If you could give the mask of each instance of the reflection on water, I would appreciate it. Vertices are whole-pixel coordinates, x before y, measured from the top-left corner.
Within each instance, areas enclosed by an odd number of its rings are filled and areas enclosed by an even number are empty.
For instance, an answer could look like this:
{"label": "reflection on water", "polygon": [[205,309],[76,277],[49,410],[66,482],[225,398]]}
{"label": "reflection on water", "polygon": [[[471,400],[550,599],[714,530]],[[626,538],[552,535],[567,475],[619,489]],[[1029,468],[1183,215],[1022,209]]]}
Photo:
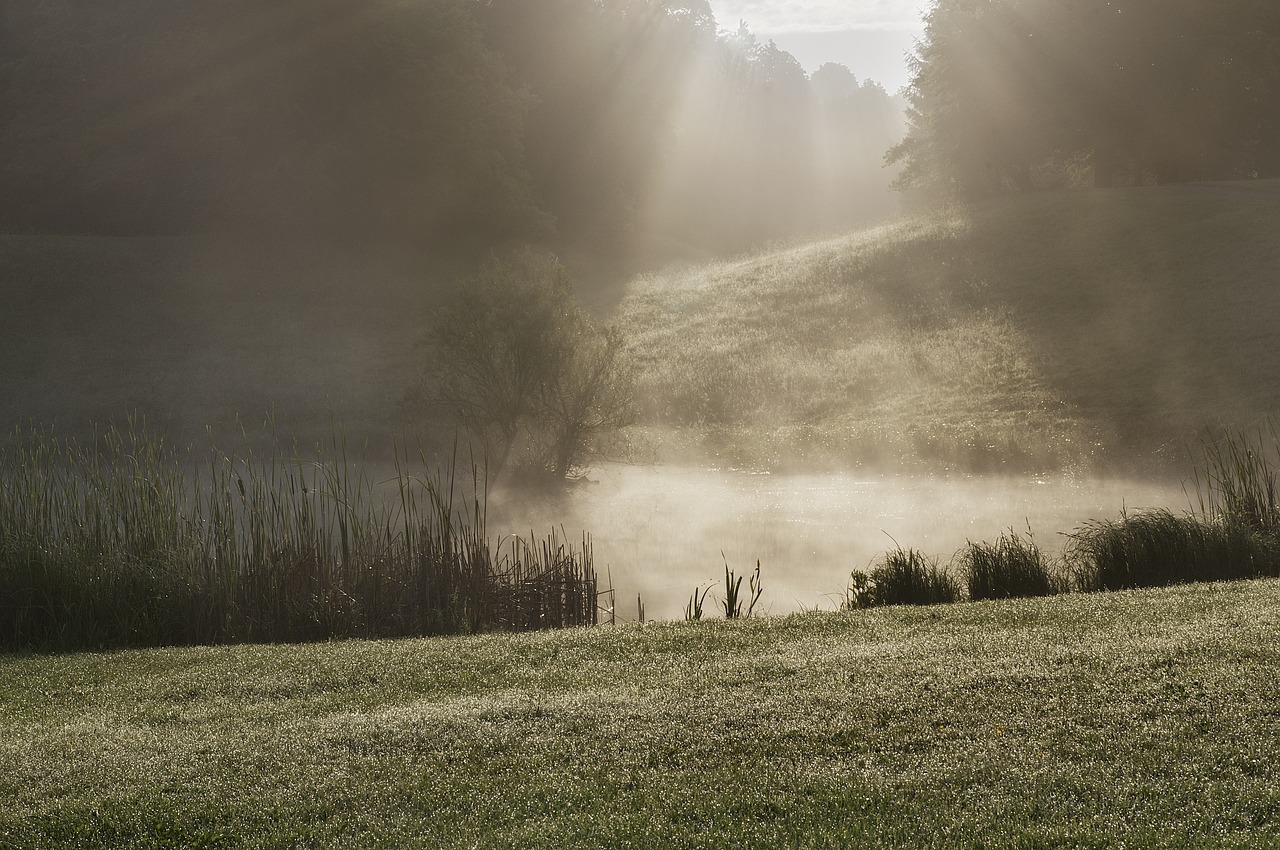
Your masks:
{"label": "reflection on water", "polygon": [[[1122,508],[1168,507],[1178,512],[1189,504],[1180,486],[1120,480],[986,477],[865,479],[846,474],[770,475],[687,467],[614,465],[592,471],[591,483],[555,500],[529,500],[498,492],[489,501],[488,534],[544,534],[562,526],[572,540],[589,531],[602,584],[611,579],[617,592],[619,619],[635,619],[637,593],[643,596],[647,618],[680,618],[693,587],[714,581],[723,586],[724,558],[741,576],[761,561],[765,592],[757,609],[777,614],[815,607],[834,608],[852,569],[865,567],[895,541],[947,560],[968,540],[992,540],[1009,527],[1024,532],[1029,524],[1039,545],[1056,555],[1062,548],[1063,536],[1087,519],[1116,517]],[[718,588],[711,598],[723,598]]]}

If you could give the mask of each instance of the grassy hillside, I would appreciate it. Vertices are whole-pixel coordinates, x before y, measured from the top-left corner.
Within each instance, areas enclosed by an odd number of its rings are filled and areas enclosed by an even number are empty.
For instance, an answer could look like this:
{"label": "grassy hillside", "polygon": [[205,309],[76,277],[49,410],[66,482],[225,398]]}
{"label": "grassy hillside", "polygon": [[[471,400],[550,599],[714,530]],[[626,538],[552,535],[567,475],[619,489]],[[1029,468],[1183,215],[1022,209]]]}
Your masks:
{"label": "grassy hillside", "polygon": [[255,432],[272,410],[282,431],[310,438],[330,435],[335,419],[356,439],[387,432],[396,416],[396,405],[416,372],[419,343],[440,283],[449,281],[456,270],[404,250],[350,249],[324,243],[288,243],[208,238],[139,238],[0,236],[0,422],[57,422],[64,433],[136,411],[165,431],[197,439],[207,425],[223,436],[235,433],[238,416]]}
{"label": "grassy hillside", "polygon": [[1272,769],[1280,753],[1274,694],[1280,685],[1280,582],[1261,581],[920,609],[907,607],[730,622],[672,623],[512,636],[0,657],[0,847],[272,847],[655,846],[1064,847],[1272,846],[1280,841],[1280,789]]}
{"label": "grassy hillside", "polygon": [[[838,239],[639,279],[622,307],[623,323],[631,330],[653,437],[669,449],[712,448],[740,463],[775,463],[798,457],[860,463],[926,462],[964,468],[1032,468],[1157,463],[1179,455],[1199,428],[1221,421],[1245,422],[1280,408],[1280,342],[1274,317],[1280,314],[1280,182],[1030,194],[914,219]],[[693,441],[669,429],[694,426]]]}
{"label": "grassy hillside", "polygon": [[[641,441],[667,455],[710,450],[729,462],[776,465],[797,461],[1015,470],[1139,463],[1182,457],[1183,445],[1203,426],[1280,410],[1280,353],[1273,316],[1280,315],[1280,182],[1046,193],[1004,198],[974,209],[924,216],[833,240],[639,278],[618,313],[632,338],[645,407]],[[331,416],[359,441],[399,424],[397,404],[417,373],[420,339],[437,292],[462,269],[411,251],[231,239],[0,236],[0,422],[57,421],[65,431],[137,410],[168,431],[198,437],[207,424],[228,435],[240,416],[253,428],[273,409],[282,430],[311,437],[329,435]]]}

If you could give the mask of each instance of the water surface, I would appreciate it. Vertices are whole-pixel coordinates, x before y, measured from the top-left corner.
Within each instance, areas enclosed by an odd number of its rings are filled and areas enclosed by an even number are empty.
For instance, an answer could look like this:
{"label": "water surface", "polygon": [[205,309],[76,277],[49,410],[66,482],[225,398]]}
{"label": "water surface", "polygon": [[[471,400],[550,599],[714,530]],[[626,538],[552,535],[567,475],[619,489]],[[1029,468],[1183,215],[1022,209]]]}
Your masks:
{"label": "water surface", "polygon": [[968,541],[992,540],[1011,527],[1025,534],[1028,524],[1041,547],[1057,555],[1070,532],[1088,519],[1116,517],[1121,511],[1163,506],[1180,513],[1189,505],[1181,486],[1114,479],[961,476],[868,478],[850,474],[764,474],[693,467],[613,465],[593,470],[588,483],[555,500],[522,499],[500,491],[489,499],[489,534],[544,534],[560,527],[572,540],[589,531],[601,584],[616,588],[618,619],[635,620],[639,594],[650,619],[681,618],[693,587],[715,582],[712,599],[722,598],[725,560],[739,575],[753,570],[759,559],[765,589],[758,610],[778,614],[814,607],[835,608],[852,569],[864,568],[896,542],[947,560]]}

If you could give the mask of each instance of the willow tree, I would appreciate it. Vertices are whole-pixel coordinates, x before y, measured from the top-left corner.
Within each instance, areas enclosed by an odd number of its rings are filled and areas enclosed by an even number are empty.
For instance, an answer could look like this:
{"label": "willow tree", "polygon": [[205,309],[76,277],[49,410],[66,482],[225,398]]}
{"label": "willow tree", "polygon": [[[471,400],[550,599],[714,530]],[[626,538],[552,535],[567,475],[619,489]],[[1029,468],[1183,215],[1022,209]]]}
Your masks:
{"label": "willow tree", "polygon": [[429,341],[425,388],[427,398],[453,423],[461,427],[482,451],[491,477],[509,470],[564,480],[598,457],[602,438],[632,421],[631,382],[618,329],[597,326],[573,300],[571,278],[553,256],[528,251],[507,257],[492,257],[435,316]]}

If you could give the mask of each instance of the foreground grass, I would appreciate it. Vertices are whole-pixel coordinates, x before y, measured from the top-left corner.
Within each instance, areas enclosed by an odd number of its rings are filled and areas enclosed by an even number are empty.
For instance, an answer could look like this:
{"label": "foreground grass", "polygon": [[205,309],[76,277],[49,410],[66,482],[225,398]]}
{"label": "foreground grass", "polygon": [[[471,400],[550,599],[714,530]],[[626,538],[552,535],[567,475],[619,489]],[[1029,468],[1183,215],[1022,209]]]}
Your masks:
{"label": "foreground grass", "polygon": [[251,646],[0,659],[0,847],[664,846],[1071,847],[1265,846],[1280,843],[1280,710],[1273,700],[1280,682],[1280,582],[1262,581],[1148,591],[758,619],[532,634],[294,646]]}

